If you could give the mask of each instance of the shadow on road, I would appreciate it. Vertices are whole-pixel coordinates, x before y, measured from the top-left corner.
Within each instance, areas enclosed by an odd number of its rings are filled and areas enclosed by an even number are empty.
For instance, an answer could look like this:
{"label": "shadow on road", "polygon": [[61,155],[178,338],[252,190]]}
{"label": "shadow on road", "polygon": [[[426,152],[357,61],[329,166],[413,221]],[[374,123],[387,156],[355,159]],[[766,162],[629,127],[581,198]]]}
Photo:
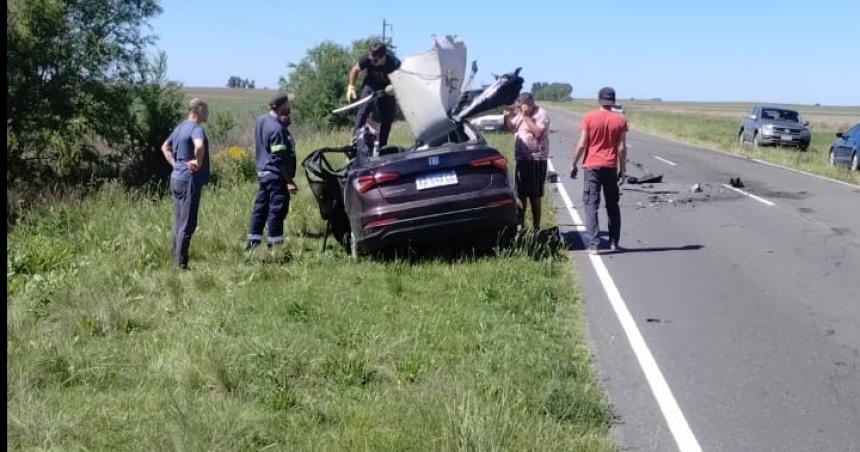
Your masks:
{"label": "shadow on road", "polygon": [[650,252],[684,251],[697,250],[704,248],[704,245],[686,245],[679,247],[653,247],[631,248],[623,248],[616,251],[612,251],[607,249],[601,251],[601,255],[620,254]]}
{"label": "shadow on road", "polygon": [[[705,245],[687,245],[675,247],[668,246],[656,247],[624,247],[616,251],[609,250],[609,242],[604,238],[609,235],[606,231],[601,231],[601,242],[599,247],[602,255],[634,253],[656,252],[689,251],[703,249]],[[567,231],[562,234],[563,240],[568,250],[573,251],[580,251],[586,249],[583,237],[578,231]]]}

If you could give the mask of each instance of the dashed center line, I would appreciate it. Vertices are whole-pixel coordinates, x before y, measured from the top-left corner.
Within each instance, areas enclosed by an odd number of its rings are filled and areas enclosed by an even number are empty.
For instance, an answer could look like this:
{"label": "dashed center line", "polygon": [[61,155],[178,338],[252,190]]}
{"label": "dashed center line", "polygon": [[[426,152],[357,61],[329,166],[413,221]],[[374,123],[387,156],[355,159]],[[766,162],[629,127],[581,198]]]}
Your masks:
{"label": "dashed center line", "polygon": [[656,155],[653,156],[653,157],[658,160],[667,164],[674,167],[675,166],[677,166],[677,164],[669,160]]}
{"label": "dashed center line", "polygon": [[743,195],[751,198],[766,205],[771,206],[775,206],[776,204],[768,200],[758,196],[739,189],[731,186],[727,184],[720,184],[724,187],[737,192]]}

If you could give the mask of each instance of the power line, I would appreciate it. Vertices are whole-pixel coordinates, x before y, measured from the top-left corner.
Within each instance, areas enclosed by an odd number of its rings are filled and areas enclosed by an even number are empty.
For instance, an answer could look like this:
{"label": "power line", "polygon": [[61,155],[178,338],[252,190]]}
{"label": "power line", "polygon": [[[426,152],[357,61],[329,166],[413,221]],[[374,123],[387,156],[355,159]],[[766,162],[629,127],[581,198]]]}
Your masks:
{"label": "power line", "polygon": [[[181,4],[178,0],[165,1],[170,7],[191,15],[198,15],[202,13],[207,15],[211,18],[216,19],[223,24],[267,37],[272,37],[271,27],[259,23],[253,22],[241,17],[213,8],[210,6],[190,0],[183,0]],[[303,35],[277,30],[279,36],[288,36],[306,44],[316,44],[312,40]]]}

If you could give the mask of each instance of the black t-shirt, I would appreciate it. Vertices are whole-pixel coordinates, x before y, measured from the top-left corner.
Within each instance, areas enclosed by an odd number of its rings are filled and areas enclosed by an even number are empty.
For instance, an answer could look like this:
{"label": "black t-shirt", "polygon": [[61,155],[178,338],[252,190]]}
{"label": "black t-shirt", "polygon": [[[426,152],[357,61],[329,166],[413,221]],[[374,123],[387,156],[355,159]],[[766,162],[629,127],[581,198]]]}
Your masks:
{"label": "black t-shirt", "polygon": [[399,68],[401,63],[396,57],[389,53],[387,53],[386,62],[381,66],[374,66],[368,56],[363,57],[358,63],[360,68],[366,71],[363,83],[363,86],[367,86],[374,90],[381,90],[391,83],[387,75]]}

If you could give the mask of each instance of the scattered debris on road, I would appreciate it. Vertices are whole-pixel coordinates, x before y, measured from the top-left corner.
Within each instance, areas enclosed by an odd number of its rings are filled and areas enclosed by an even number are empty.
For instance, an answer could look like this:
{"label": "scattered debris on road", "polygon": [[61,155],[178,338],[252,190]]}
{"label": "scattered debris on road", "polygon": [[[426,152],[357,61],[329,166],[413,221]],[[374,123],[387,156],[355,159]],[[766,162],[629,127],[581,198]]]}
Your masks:
{"label": "scattered debris on road", "polygon": [[640,177],[630,176],[626,177],[626,182],[632,184],[658,183],[662,183],[663,175],[655,175],[651,173],[647,173]]}
{"label": "scattered debris on road", "polygon": [[698,193],[702,192],[702,189],[700,184],[698,182],[691,187],[691,193]]}
{"label": "scattered debris on road", "polygon": [[739,177],[735,178],[730,178],[730,186],[734,188],[744,188],[745,186]]}

